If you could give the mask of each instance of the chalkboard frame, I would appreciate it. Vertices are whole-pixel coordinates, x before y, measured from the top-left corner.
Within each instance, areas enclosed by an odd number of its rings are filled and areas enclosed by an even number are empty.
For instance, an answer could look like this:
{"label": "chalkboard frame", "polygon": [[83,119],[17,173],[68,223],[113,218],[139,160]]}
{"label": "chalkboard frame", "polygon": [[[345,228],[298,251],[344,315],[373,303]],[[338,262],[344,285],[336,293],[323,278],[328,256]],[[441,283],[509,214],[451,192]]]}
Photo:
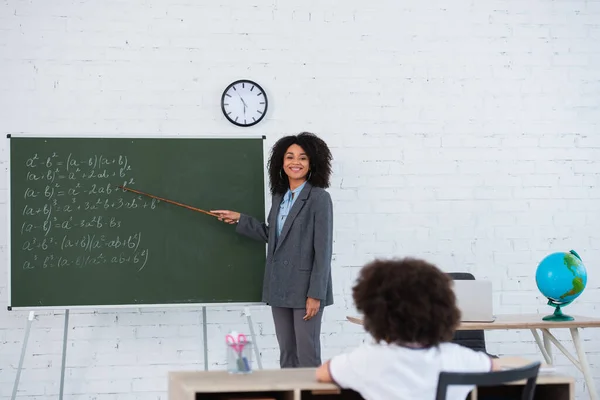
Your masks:
{"label": "chalkboard frame", "polygon": [[[29,311],[60,310],[96,310],[103,309],[107,310],[128,309],[162,309],[183,308],[192,309],[197,308],[216,307],[235,308],[253,306],[265,306],[264,302],[191,303],[136,304],[86,305],[25,306],[12,306],[12,281],[11,277],[12,261],[11,255],[12,247],[12,239],[11,202],[12,198],[11,169],[11,138],[46,139],[64,138],[75,139],[141,139],[262,139],[263,162],[267,162],[265,156],[268,151],[266,147],[266,136],[261,134],[246,134],[242,135],[226,134],[212,134],[208,135],[202,134],[195,135],[185,134],[77,134],[28,134],[21,133],[5,135],[8,141],[7,156],[6,181],[8,182],[6,208],[7,206],[7,273],[8,283],[7,287],[8,311],[17,310]],[[268,185],[268,176],[266,166],[263,166],[264,205],[265,203],[264,215],[260,216],[265,220],[270,207]],[[268,245],[264,244],[264,250],[266,256]]]}

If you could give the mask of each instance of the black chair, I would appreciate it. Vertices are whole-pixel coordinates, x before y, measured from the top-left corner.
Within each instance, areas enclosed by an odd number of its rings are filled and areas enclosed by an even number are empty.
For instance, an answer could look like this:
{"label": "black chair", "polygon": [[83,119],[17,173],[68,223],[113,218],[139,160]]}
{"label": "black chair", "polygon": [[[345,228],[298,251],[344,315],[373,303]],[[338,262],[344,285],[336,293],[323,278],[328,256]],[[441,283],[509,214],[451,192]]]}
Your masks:
{"label": "black chair", "polygon": [[[484,352],[492,357],[496,358],[496,356],[487,353],[485,341],[485,335],[483,330],[470,330],[466,331],[456,331],[452,342],[469,348],[476,351],[480,351]],[[475,280],[475,277],[470,273],[459,272],[461,273],[447,273],[453,280]]]}
{"label": "black chair", "polygon": [[479,373],[441,372],[439,376],[436,396],[436,400],[446,400],[446,395],[448,387],[452,385],[494,386],[525,379],[527,380],[521,395],[521,400],[533,400],[536,385],[536,381],[541,363],[535,362],[519,368],[512,368],[508,370]]}

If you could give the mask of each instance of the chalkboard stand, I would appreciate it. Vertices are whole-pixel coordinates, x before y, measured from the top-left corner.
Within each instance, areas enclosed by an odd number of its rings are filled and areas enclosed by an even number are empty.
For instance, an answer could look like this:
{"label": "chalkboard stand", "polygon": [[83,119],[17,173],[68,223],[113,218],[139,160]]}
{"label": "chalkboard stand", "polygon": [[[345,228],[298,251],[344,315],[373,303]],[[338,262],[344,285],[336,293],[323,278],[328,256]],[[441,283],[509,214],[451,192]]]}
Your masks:
{"label": "chalkboard stand", "polygon": [[64,328],[63,337],[63,346],[62,353],[61,372],[60,385],[59,394],[59,399],[62,400],[63,396],[65,371],[66,361],[67,337],[68,333],[69,313],[69,309],[66,309],[65,312]]}
{"label": "chalkboard stand", "polygon": [[250,311],[248,307],[245,307],[244,312],[245,316],[246,315],[249,328],[251,336],[252,344],[254,349],[257,362],[259,369],[263,369],[262,365],[262,361],[260,355],[259,348],[257,343],[255,334],[251,317]]}
{"label": "chalkboard stand", "polygon": [[[27,322],[23,343],[12,394],[11,400],[15,400],[17,392],[27,346],[31,328],[35,315],[34,311],[30,311]],[[61,372],[60,380],[59,399],[63,400],[65,371],[66,367],[66,356],[69,320],[69,309],[66,308],[64,318],[63,343],[62,351]],[[254,350],[257,364],[259,369],[263,369],[259,348],[257,342],[249,307],[244,307],[244,315],[246,316],[252,343]],[[208,347],[207,324],[207,317],[206,306],[202,306],[202,313],[203,337],[204,369],[208,371]]]}
{"label": "chalkboard stand", "polygon": [[34,311],[30,311],[26,327],[24,340],[23,343],[18,367],[12,394],[11,400],[15,400],[19,381],[21,373],[28,340],[31,327],[34,317]]}
{"label": "chalkboard stand", "polygon": [[[260,354],[259,348],[257,343],[254,329],[250,311],[249,307],[244,307],[244,315],[246,316],[251,338],[252,345],[255,353],[256,359],[259,369],[263,369]],[[207,327],[207,323],[206,306],[202,306],[203,326],[203,336],[204,344],[203,342],[204,354],[204,369],[208,371],[208,348]]]}
{"label": "chalkboard stand", "polygon": [[[14,385],[11,400],[15,400],[18,388],[18,386],[22,369],[30,332],[33,321],[35,316],[34,311],[30,311],[26,327],[24,340]],[[65,314],[63,338],[62,358],[61,367],[61,375],[60,382],[59,399],[62,400],[64,391],[64,383],[66,360],[67,337],[68,333],[69,309],[65,309]]]}
{"label": "chalkboard stand", "polygon": [[[185,165],[189,167],[190,176],[206,176],[204,187],[216,186],[220,182],[229,182],[232,175],[237,181],[246,182],[240,195],[240,186],[224,185],[219,192],[212,190],[202,194],[202,204],[221,203],[223,198],[232,199],[231,208],[236,209],[240,203],[254,215],[260,215],[265,212],[263,187],[266,176],[264,174],[264,136],[257,136],[252,138],[263,140],[248,143],[247,140],[231,140],[235,139],[251,139],[250,135],[234,138],[228,135],[217,137],[165,137],[157,135],[140,138],[136,136],[124,137],[120,135],[109,137],[103,135],[74,137],[70,135],[44,136],[24,135],[15,140],[9,140],[8,169],[9,191],[8,206],[9,210],[21,210],[23,194],[39,180],[39,185],[45,182],[39,173],[34,173],[35,179],[26,181],[20,178],[32,168],[47,168],[47,164],[32,165],[28,164],[30,155],[49,151],[50,146],[54,146],[62,152],[69,155],[65,160],[62,153],[59,165],[69,165],[70,153],[82,156],[73,161],[84,165],[87,159],[88,170],[97,162],[102,165],[102,155],[113,159],[111,165],[113,175],[123,172],[129,179],[133,180],[132,172],[119,171],[122,166],[114,164],[121,156],[125,157],[125,165],[134,164],[142,171],[151,171],[154,167],[163,176],[177,176],[180,172],[179,165]],[[40,222],[43,226],[45,216],[41,215],[20,214],[10,212],[8,218],[9,239],[8,256],[10,263],[8,281],[8,310],[32,307],[38,309],[65,308],[60,389],[60,400],[63,396],[69,316],[69,309],[90,308],[85,304],[79,304],[67,298],[52,298],[56,293],[65,294],[53,290],[46,277],[40,276],[36,277],[27,271],[41,265],[33,265],[28,255],[34,249],[23,249],[15,239],[19,234],[19,228],[26,222],[33,227]],[[175,259],[168,259],[168,265],[179,268],[180,276],[186,276],[194,271],[196,279],[173,280],[171,287],[177,288],[176,294],[168,293],[162,298],[144,298],[148,307],[165,306],[181,307],[182,305],[202,307],[203,320],[204,362],[208,370],[208,348],[206,307],[218,305],[214,303],[203,303],[204,299],[193,297],[204,288],[198,286],[198,282],[209,282],[209,290],[215,287],[206,279],[196,271],[204,271],[195,265],[191,268],[185,268],[187,264]],[[242,293],[236,288],[236,301],[242,302],[256,356],[257,366],[262,370],[262,364],[251,317],[248,305],[265,305],[261,303],[255,303],[262,280],[262,272],[257,268],[246,268],[246,265],[264,265],[264,249],[254,246],[240,246],[233,259],[217,260],[220,264],[226,262],[251,274],[246,277],[253,284],[243,286],[246,292]],[[198,231],[192,218],[165,218],[172,225],[161,230],[151,229],[146,226],[138,229],[148,233],[146,246],[150,248],[159,244],[179,247],[180,243],[172,242],[180,237],[197,237],[188,233]],[[156,173],[148,172],[134,176],[142,189],[148,187],[149,192],[164,190],[175,198],[187,198],[186,187],[176,185],[171,181],[159,190],[156,186]],[[12,395],[14,400],[17,392],[30,332],[35,316],[34,311],[30,311]],[[247,175],[240,175],[240,169],[232,169],[229,159],[218,154],[224,151],[229,153],[243,154],[249,167],[242,170]],[[131,226],[143,225],[152,219],[139,217],[128,219],[128,211],[123,208],[120,212],[114,203],[110,205],[118,221],[131,222]],[[228,241],[232,233],[221,230],[219,236],[212,235],[204,241],[206,246],[215,246],[221,241]],[[82,257],[82,250],[71,249],[60,253],[65,263],[79,262],[77,257]],[[134,272],[120,272],[117,281],[126,287],[127,282],[138,282],[138,278]],[[113,299],[114,303],[104,305],[112,308],[133,308],[130,299]],[[77,195],[80,202],[96,200],[96,193],[91,193],[95,186],[86,193],[66,194],[73,198]],[[44,198],[35,196],[27,200],[41,210],[47,202]],[[91,284],[81,290],[89,292],[95,290],[97,295],[104,295],[107,291],[100,287]],[[196,303],[171,304],[169,295]],[[85,170],[81,175],[73,176],[74,184],[79,183],[91,171]],[[149,279],[149,284],[163,284],[162,278],[158,275]],[[97,228],[101,234],[107,234],[112,227],[106,224]],[[167,263],[159,257],[151,260],[159,267]],[[183,232],[180,236],[164,235],[160,232]],[[168,254],[176,254],[182,258],[190,253],[172,251]],[[184,139],[212,139],[202,143]],[[71,304],[66,308],[53,306],[53,304]],[[56,279],[62,283],[61,279],[71,279],[68,274]],[[194,241],[192,247],[196,253],[198,241]],[[212,279],[224,279],[222,275],[211,276]],[[58,175],[58,179],[71,179],[71,177]],[[227,139],[227,143],[222,143],[213,139]],[[126,293],[122,290],[116,291],[111,287],[114,293]],[[148,139],[161,139],[160,143]],[[231,196],[231,190],[235,190],[236,195]],[[207,169],[216,173],[206,174]],[[59,266],[51,263],[50,268]],[[136,260],[142,260],[137,253]],[[193,195],[189,202],[194,203]],[[84,216],[90,224],[91,219]],[[94,282],[93,278],[85,282]],[[60,169],[57,161],[56,170]],[[41,293],[48,289],[49,293]],[[34,299],[26,299],[33,295]],[[145,269],[150,270],[151,264]],[[37,197],[37,204],[33,199]],[[170,275],[177,277],[176,273]]]}

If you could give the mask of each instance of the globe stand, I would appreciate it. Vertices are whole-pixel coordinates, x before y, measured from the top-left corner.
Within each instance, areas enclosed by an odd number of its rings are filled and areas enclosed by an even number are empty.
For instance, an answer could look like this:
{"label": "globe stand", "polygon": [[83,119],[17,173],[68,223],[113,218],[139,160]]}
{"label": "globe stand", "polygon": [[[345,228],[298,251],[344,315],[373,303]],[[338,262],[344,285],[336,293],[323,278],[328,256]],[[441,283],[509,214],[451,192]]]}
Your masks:
{"label": "globe stand", "polygon": [[570,302],[559,304],[551,300],[549,300],[547,304],[555,308],[554,314],[548,315],[542,318],[545,321],[555,321],[559,322],[566,321],[573,321],[574,319],[573,317],[566,315],[562,313],[561,306],[565,306],[569,304]]}

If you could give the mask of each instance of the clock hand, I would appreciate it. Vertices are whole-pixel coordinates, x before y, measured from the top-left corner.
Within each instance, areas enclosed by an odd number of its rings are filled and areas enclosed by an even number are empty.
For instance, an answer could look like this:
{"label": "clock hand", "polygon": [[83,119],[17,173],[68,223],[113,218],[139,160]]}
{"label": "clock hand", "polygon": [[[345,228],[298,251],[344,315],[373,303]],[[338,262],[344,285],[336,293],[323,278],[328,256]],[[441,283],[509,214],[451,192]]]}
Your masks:
{"label": "clock hand", "polygon": [[246,112],[247,105],[244,100],[242,96],[236,91],[236,93],[240,98],[243,104],[244,108],[244,116]]}

